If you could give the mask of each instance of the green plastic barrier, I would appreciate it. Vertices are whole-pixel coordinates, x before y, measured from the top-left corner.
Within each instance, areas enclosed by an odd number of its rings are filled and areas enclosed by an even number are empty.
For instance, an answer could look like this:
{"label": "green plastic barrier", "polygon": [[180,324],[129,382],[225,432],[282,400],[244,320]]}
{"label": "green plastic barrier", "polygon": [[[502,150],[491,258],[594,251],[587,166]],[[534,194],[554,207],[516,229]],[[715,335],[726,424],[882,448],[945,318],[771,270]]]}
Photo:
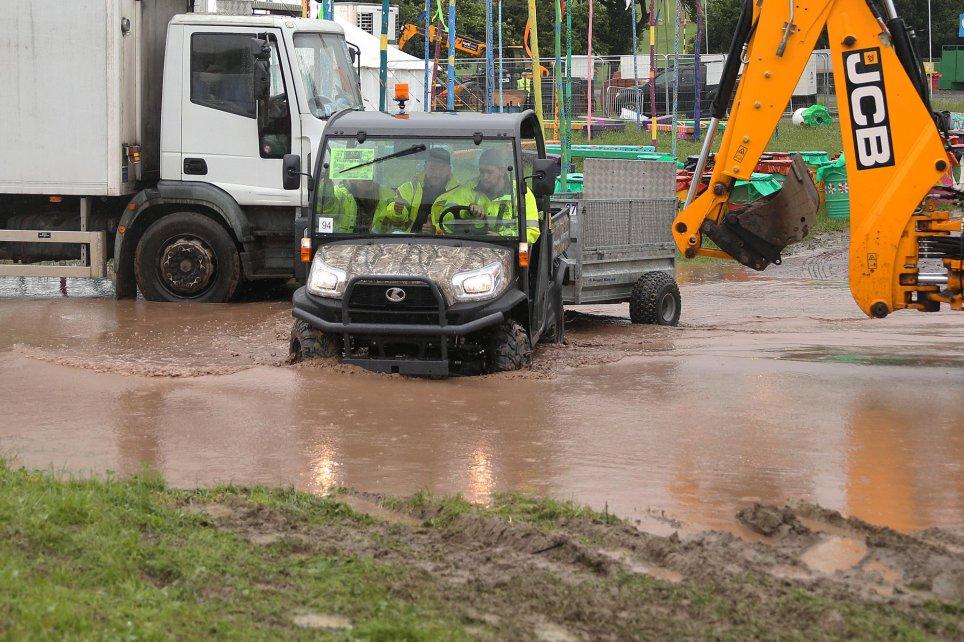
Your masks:
{"label": "green plastic barrier", "polygon": [[817,181],[823,183],[826,197],[826,205],[828,217],[835,219],[847,219],[850,215],[849,185],[844,155],[842,153],[835,162],[817,170]]}
{"label": "green plastic barrier", "polygon": [[803,119],[805,124],[812,127],[823,126],[828,126],[833,124],[833,120],[825,106],[820,104],[815,104],[805,110],[803,114]]}
{"label": "green plastic barrier", "polygon": [[731,202],[741,204],[748,204],[770,195],[778,191],[782,188],[782,176],[763,173],[753,173],[750,181],[737,180],[734,185],[730,199]]}
{"label": "green plastic barrier", "polygon": [[[634,160],[646,160],[666,162],[676,162],[675,158],[670,154],[655,152],[653,146],[610,146],[576,145],[571,148],[571,158],[592,158]],[[561,146],[556,144],[546,145],[547,153],[556,154],[561,154]]]}
{"label": "green plastic barrier", "polygon": [[578,193],[583,191],[583,182],[584,178],[582,173],[569,173],[567,176],[567,188],[566,192],[562,192],[561,178],[556,178],[554,194],[571,193]]}
{"label": "green plastic barrier", "polygon": [[809,167],[815,168],[819,168],[832,162],[827,152],[823,151],[801,151],[798,152]]}

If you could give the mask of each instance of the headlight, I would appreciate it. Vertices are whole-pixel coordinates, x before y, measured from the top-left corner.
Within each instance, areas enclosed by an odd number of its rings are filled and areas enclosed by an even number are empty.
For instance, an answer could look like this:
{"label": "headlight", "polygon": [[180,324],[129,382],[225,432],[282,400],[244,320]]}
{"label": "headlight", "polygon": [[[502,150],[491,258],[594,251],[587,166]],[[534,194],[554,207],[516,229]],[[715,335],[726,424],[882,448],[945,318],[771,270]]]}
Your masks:
{"label": "headlight", "polygon": [[310,293],[320,296],[331,298],[339,298],[343,295],[347,278],[345,271],[326,264],[322,259],[320,253],[316,253],[307,282],[307,289]]}
{"label": "headlight", "polygon": [[500,261],[476,270],[459,273],[453,276],[452,281],[455,290],[456,300],[463,301],[481,300],[496,296],[503,290],[506,283],[506,277],[504,269]]}

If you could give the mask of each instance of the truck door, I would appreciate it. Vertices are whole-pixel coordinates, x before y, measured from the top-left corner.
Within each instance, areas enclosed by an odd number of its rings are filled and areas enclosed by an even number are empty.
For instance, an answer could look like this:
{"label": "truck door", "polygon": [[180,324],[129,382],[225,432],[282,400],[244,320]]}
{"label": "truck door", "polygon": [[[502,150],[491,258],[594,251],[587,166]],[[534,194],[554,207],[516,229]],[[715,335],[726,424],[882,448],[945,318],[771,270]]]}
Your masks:
{"label": "truck door", "polygon": [[[300,118],[292,116],[292,106],[297,106],[293,78],[280,31],[268,29],[196,26],[185,30],[184,51],[189,52],[189,62],[183,66],[184,100],[182,115],[182,180],[206,182],[216,185],[232,195],[239,204],[253,206],[300,206],[300,191],[285,191],[282,184],[282,157],[292,149],[292,141],[300,140]],[[266,41],[270,50],[270,94],[266,100],[255,99],[252,42],[255,38]]]}

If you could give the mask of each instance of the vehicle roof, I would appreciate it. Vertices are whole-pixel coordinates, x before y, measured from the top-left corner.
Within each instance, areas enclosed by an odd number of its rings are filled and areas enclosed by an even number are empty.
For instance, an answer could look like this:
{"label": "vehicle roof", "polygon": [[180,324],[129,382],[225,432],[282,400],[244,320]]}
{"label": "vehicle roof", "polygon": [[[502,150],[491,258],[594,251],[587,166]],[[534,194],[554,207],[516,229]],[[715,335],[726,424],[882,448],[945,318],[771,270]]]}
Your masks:
{"label": "vehicle roof", "polygon": [[171,24],[222,26],[255,27],[276,28],[280,29],[285,28],[297,31],[308,31],[328,33],[344,34],[343,28],[334,21],[307,19],[276,15],[263,15],[235,16],[219,14],[207,14],[194,13],[174,15]]}
{"label": "vehicle roof", "polygon": [[527,110],[521,113],[485,114],[473,112],[411,112],[402,117],[378,111],[361,111],[345,112],[333,118],[328,127],[327,135],[354,135],[361,131],[373,136],[451,137],[470,138],[477,132],[486,137],[500,137],[533,136],[532,128],[538,125],[533,110]]}

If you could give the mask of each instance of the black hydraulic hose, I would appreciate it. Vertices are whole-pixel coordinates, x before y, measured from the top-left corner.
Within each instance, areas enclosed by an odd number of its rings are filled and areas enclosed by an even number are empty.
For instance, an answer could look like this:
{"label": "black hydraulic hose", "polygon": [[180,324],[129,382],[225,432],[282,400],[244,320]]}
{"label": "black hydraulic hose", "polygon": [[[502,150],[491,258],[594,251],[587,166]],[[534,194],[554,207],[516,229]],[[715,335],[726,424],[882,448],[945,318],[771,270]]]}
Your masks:
{"label": "black hydraulic hose", "polygon": [[920,97],[930,111],[929,93],[927,89],[927,83],[922,64],[915,47],[915,40],[910,29],[902,18],[898,17],[886,21],[886,25],[891,35],[895,51],[901,63],[912,82]]}
{"label": "black hydraulic hose", "polygon": [[751,31],[753,12],[753,0],[744,0],[742,12],[729,50],[716,95],[710,112],[714,118],[721,119],[725,118],[738,77],[742,61],[742,55],[743,49],[749,38]]}

